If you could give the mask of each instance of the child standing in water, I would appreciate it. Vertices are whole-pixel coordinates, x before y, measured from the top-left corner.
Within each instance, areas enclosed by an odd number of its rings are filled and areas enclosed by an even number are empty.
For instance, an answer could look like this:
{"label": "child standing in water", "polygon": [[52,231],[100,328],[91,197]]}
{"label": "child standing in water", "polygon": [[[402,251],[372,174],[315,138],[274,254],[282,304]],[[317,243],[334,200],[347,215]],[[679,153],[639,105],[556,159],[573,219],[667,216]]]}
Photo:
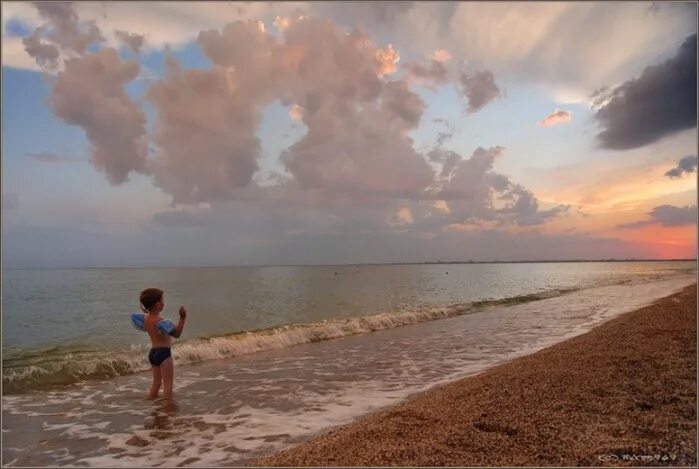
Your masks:
{"label": "child standing in water", "polygon": [[171,353],[171,337],[180,338],[185,325],[187,310],[183,305],[179,310],[180,318],[175,330],[168,335],[160,331],[157,327],[157,323],[164,319],[160,314],[164,307],[164,292],[157,288],[147,288],[141,292],[140,299],[141,307],[145,314],[144,329],[149,334],[152,346],[148,356],[152,369],[153,380],[148,399],[155,399],[162,383],[164,389],[163,394],[166,399],[171,400],[174,376],[174,365]]}

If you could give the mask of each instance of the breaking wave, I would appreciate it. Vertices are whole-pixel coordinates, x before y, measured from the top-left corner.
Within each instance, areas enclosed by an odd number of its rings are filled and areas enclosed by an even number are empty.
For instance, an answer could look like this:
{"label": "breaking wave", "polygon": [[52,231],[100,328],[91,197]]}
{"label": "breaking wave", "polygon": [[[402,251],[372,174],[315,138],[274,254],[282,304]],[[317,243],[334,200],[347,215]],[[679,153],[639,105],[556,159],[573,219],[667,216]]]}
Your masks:
{"label": "breaking wave", "polygon": [[[191,339],[173,345],[172,354],[179,365],[251,354],[264,351],[317,342],[477,312],[488,308],[526,303],[570,293],[579,289],[560,289],[500,299],[490,299],[440,307],[424,308],[412,311],[389,312],[366,316],[326,320],[314,323],[284,325],[251,331],[243,331]],[[148,370],[150,366],[146,358],[147,346],[133,346],[128,350],[110,351],[82,346],[64,346],[23,352],[3,359],[3,393],[14,394],[40,389],[73,384],[89,380],[107,379]]]}

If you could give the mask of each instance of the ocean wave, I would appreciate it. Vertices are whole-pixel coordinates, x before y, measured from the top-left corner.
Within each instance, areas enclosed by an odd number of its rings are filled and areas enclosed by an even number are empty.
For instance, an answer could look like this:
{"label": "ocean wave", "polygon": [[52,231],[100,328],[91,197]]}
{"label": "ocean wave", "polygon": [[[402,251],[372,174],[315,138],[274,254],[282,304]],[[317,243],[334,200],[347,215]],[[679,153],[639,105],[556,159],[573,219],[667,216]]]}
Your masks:
{"label": "ocean wave", "polygon": [[[177,364],[186,364],[245,355],[302,344],[312,343],[472,313],[499,306],[508,306],[550,298],[573,292],[579,289],[558,289],[499,299],[487,299],[453,305],[418,309],[413,311],[386,312],[367,316],[325,320],[315,323],[282,325],[251,331],[242,331],[187,340],[174,344],[172,352]],[[129,350],[109,351],[80,346],[68,346],[24,352],[3,359],[3,390],[5,394],[15,394],[52,387],[68,385],[90,380],[101,380],[148,370],[150,366],[146,358],[147,346],[133,346]]]}

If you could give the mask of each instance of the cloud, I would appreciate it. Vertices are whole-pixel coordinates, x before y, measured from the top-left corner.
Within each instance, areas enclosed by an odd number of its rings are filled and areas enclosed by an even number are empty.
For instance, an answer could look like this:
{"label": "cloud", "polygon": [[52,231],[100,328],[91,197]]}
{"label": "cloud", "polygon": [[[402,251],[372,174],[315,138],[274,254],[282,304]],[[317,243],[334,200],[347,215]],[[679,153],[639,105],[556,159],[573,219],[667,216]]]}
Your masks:
{"label": "cloud", "polygon": [[299,188],[345,197],[417,197],[432,181],[433,173],[422,157],[415,150],[407,132],[417,126],[424,110],[424,102],[401,81],[383,81],[385,61],[377,59],[381,49],[360,32],[347,33],[332,23],[324,20],[305,19],[292,22],[285,32],[285,40],[275,51],[284,66],[276,75],[285,79],[279,83],[280,95],[304,108],[303,120],[308,129],[306,135],[281,153],[281,161]]}
{"label": "cloud", "polygon": [[697,166],[698,160],[697,156],[693,155],[688,155],[679,160],[677,167],[676,167],[666,172],[665,175],[673,179],[679,178],[685,173],[692,173],[696,170]]}
{"label": "cloud", "polygon": [[643,220],[631,223],[617,225],[616,229],[632,229],[655,225],[659,225],[664,227],[668,227],[688,225],[695,225],[697,222],[697,205],[692,206],[680,207],[669,205],[662,205],[654,208],[648,213],[650,220]]}
{"label": "cloud", "polygon": [[[443,179],[449,179],[457,165],[462,159],[461,155],[453,151],[440,148],[443,141],[447,139],[447,137],[440,139],[438,139],[436,147],[427,153],[428,158],[433,162],[441,165],[441,170],[440,177]],[[444,134],[448,136],[450,134]]]}
{"label": "cloud", "polygon": [[[392,229],[390,219],[418,231],[473,219],[510,224],[540,224],[561,212],[541,210],[534,194],[492,170],[494,159],[503,148],[477,149],[469,159],[441,148],[454,129],[439,135],[436,148],[427,154],[415,149],[411,134],[419,125],[427,106],[406,80],[387,77],[399,56],[391,46],[376,44],[365,32],[348,31],[329,21],[294,15],[285,20],[283,34],[270,34],[259,20],[237,21],[216,29],[201,30],[196,41],[212,66],[200,69],[186,69],[168,55],[165,76],[155,81],[145,95],[155,114],[147,138],[144,112],[126,93],[123,87],[137,76],[140,68],[135,61],[121,60],[113,47],[65,60],[65,70],[58,73],[51,101],[54,112],[66,122],[84,128],[92,147],[92,161],[114,185],[124,181],[132,171],[150,175],[155,185],[171,196],[173,205],[213,204],[218,207],[240,202],[266,213],[277,208],[295,213],[303,212],[318,225],[341,232],[351,226],[360,233]],[[276,101],[291,108],[291,116],[304,122],[306,133],[279,154],[279,163],[286,171],[268,185],[257,185],[260,154],[259,122],[266,107]],[[484,71],[469,75],[462,73],[462,85],[472,111],[480,109],[500,93],[491,72]],[[160,214],[152,220],[157,224],[188,225],[205,221],[189,212]],[[286,229],[293,233],[304,228],[294,221]],[[146,158],[149,144],[154,151]],[[441,166],[437,176],[433,166]]]}
{"label": "cloud", "polygon": [[400,207],[395,213],[388,221],[390,226],[403,226],[412,224],[414,220],[412,212],[409,207]]}
{"label": "cloud", "polygon": [[568,111],[556,109],[555,111],[551,113],[545,118],[537,122],[538,125],[542,127],[551,127],[560,124],[564,124],[570,122],[572,119],[572,113]]}
{"label": "cloud", "polygon": [[25,38],[15,37],[10,37],[2,36],[2,66],[7,67],[38,72],[46,71],[47,67],[51,67],[53,53],[49,52],[47,57],[47,53],[35,52],[35,54],[42,55],[44,58],[41,65],[38,64],[36,59],[30,56],[26,51]]}
{"label": "cloud", "polygon": [[63,163],[68,162],[75,161],[75,158],[64,156],[58,155],[54,153],[45,151],[38,153],[27,153],[27,157],[28,156],[43,163]]}
{"label": "cloud", "polygon": [[435,201],[434,201],[432,207],[443,213],[447,214],[451,213],[451,211],[446,201],[442,200],[437,200]]}
{"label": "cloud", "polygon": [[378,60],[379,64],[378,70],[379,76],[384,76],[389,75],[395,72],[400,58],[399,53],[393,48],[392,44],[388,44],[385,48],[380,49],[376,51],[376,59]]}
{"label": "cloud", "polygon": [[501,156],[505,149],[499,146],[486,149],[478,147],[469,158],[462,158],[453,151],[435,150],[429,154],[432,160],[442,163],[442,188],[435,194],[436,199],[445,201],[449,208],[449,219],[443,220],[449,224],[469,223],[481,221],[492,221],[502,224],[512,223],[525,226],[538,225],[567,211],[569,207],[565,205],[559,205],[547,210],[540,210],[538,200],[533,193],[522,186],[511,182],[508,177],[493,171],[494,160]]}
{"label": "cloud", "polygon": [[[498,210],[498,212],[506,215],[515,223],[522,226],[540,225],[562,213],[566,212],[570,209],[570,205],[558,205],[547,210],[540,210],[538,201],[532,192],[519,185],[514,185],[511,193],[515,200],[510,204],[504,208]],[[509,193],[506,197],[510,197]]]}
{"label": "cloud", "polygon": [[48,33],[47,37],[65,51],[71,51],[82,55],[90,44],[104,40],[97,26],[91,21],[80,24],[76,13],[71,2],[36,2],[35,5],[39,13],[40,17],[48,22]]}
{"label": "cloud", "polygon": [[695,34],[685,39],[674,57],[657,65],[647,67],[639,77],[630,80],[610,91],[602,91],[595,96],[596,100],[603,103],[596,112],[595,117],[602,129],[598,136],[601,147],[616,150],[632,149],[647,145],[676,132],[696,126],[697,72],[697,36]]}
{"label": "cloud", "polygon": [[294,104],[290,110],[289,111],[289,115],[293,121],[302,121],[303,117],[303,109],[299,106],[295,104]]}
{"label": "cloud", "polygon": [[381,98],[382,106],[388,113],[397,117],[402,120],[407,128],[416,128],[419,124],[421,117],[425,110],[426,106],[422,99],[416,94],[411,91],[405,81],[390,81],[385,86]]}
{"label": "cloud", "polygon": [[[428,57],[437,49],[446,49],[456,59],[465,58],[479,67],[486,67],[498,77],[511,74],[522,80],[542,84],[552,93],[559,87],[571,90],[567,95],[585,98],[593,90],[605,84],[619,83],[629,76],[629,70],[640,71],[646,58],[664,54],[679,41],[696,30],[696,5],[691,3],[668,4],[650,16],[647,4],[622,2],[545,2],[531,5],[503,3],[450,2],[264,2],[233,4],[226,2],[168,3],[96,2],[76,2],[73,7],[83,19],[94,21],[101,31],[123,30],[148,35],[148,48],[161,49],[167,44],[177,49],[195,39],[200,31],[215,28],[237,20],[260,19],[271,26],[277,16],[290,17],[300,12],[309,17],[326,17],[343,27],[360,28],[373,36],[391,37],[394,44],[400,44],[405,57]],[[15,19],[36,27],[40,19],[36,10],[29,2],[6,2],[2,4],[3,24]],[[3,61],[12,66],[26,66],[27,61],[6,57],[3,46]],[[116,39],[108,45],[117,46]]]}
{"label": "cloud", "polygon": [[22,40],[26,54],[34,59],[41,69],[51,72],[55,71],[67,59],[85,55],[89,46],[105,41],[94,21],[80,22],[77,14],[71,2],[36,2],[32,3],[38,14],[37,20],[40,24],[34,29],[33,33]]}
{"label": "cloud", "polygon": [[[523,81],[539,83],[552,93],[561,86],[583,97],[606,83],[619,83],[629,76],[629,70],[640,71],[648,57],[657,57],[666,52],[689,34],[696,31],[696,5],[678,4],[676,8],[664,8],[654,15],[648,15],[648,5],[643,3],[603,2],[544,2],[533,4],[488,2],[460,2],[448,18],[446,27],[441,23],[430,29],[430,37],[419,36],[426,49],[436,43],[447,48],[457,57],[467,58],[471,64],[486,66],[498,76],[503,74],[512,75]],[[440,17],[434,6],[425,4],[425,10],[432,12],[429,19],[412,15],[401,25],[407,37],[422,25]]]}
{"label": "cloud", "polygon": [[429,61],[429,65],[411,62],[412,63],[406,63],[403,68],[405,69],[409,77],[415,81],[419,82],[423,82],[429,85],[438,85],[446,83],[450,80],[447,68],[444,65],[444,61],[440,61],[433,58]]}
{"label": "cloud", "polygon": [[289,26],[290,22],[289,18],[278,16],[277,15],[273,23],[276,28],[280,31],[285,31]]}
{"label": "cloud", "polygon": [[431,56],[430,58],[438,62],[446,62],[451,60],[452,59],[452,55],[447,50],[443,49],[437,49]]}
{"label": "cloud", "polygon": [[27,54],[35,59],[36,63],[43,68],[53,69],[57,68],[60,55],[59,49],[54,45],[40,40],[43,33],[43,28],[38,28],[30,35],[22,40]]}
{"label": "cloud", "polygon": [[460,81],[462,94],[467,98],[468,104],[468,112],[473,113],[478,111],[494,99],[500,96],[500,90],[496,84],[492,71],[484,70],[470,74],[462,72],[460,74]]}
{"label": "cloud", "polygon": [[210,70],[182,70],[178,63],[170,58],[165,78],[159,81],[148,91],[147,96],[157,111],[157,119],[154,129],[154,139],[157,146],[155,157],[150,166],[153,171],[156,184],[172,196],[174,203],[194,204],[232,198],[233,190],[248,186],[258,168],[257,161],[260,151],[260,140],[255,134],[261,109],[245,88],[231,88],[228,71],[220,66]]}
{"label": "cloud", "polygon": [[138,76],[140,68],[136,61],[122,61],[114,49],[109,48],[89,55],[67,59],[64,70],[58,74],[50,101],[55,114],[69,124],[81,127],[85,132],[90,145],[91,161],[99,170],[103,171],[111,184],[119,184],[125,182],[130,171],[146,173],[146,146],[145,115],[139,106],[128,97],[123,87]]}
{"label": "cloud", "polygon": [[130,49],[136,54],[140,53],[141,48],[142,48],[145,41],[145,34],[138,34],[126,32],[127,31],[118,30],[114,32],[115,38]]}
{"label": "cloud", "polygon": [[308,132],[301,140],[282,152],[281,161],[302,189],[317,189],[327,193],[356,198],[372,197],[389,198],[417,198],[432,182],[433,172],[413,147],[412,140],[403,134],[406,124],[391,126],[390,113],[376,109],[340,117],[333,116],[308,122]]}

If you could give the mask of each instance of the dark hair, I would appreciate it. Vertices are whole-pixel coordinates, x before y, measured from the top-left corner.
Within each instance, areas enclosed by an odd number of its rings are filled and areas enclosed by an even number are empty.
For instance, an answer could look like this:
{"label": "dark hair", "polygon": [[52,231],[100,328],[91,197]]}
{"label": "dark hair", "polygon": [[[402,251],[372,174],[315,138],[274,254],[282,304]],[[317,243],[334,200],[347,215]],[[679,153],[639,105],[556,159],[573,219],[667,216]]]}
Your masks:
{"label": "dark hair", "polygon": [[141,292],[140,297],[140,302],[143,308],[149,310],[155,306],[161,299],[163,295],[163,290],[156,288],[147,288]]}

